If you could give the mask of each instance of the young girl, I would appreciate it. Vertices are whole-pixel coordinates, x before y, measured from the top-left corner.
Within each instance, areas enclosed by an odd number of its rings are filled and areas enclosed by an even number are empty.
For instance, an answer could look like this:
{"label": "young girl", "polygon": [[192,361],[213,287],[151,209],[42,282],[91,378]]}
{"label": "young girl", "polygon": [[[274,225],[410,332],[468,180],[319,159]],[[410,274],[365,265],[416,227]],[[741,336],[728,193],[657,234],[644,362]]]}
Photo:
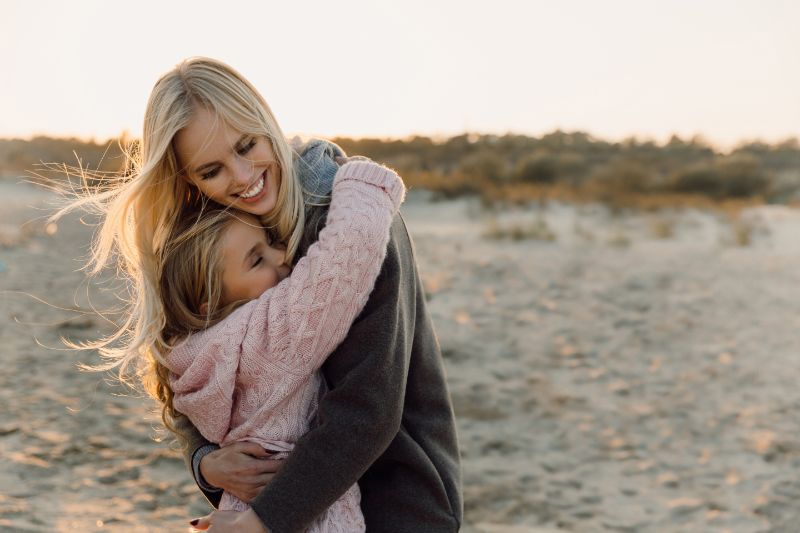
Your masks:
{"label": "young girl", "polygon": [[[324,382],[318,368],[344,338],[354,319],[362,310],[377,277],[386,252],[390,225],[404,194],[404,184],[393,171],[369,161],[349,161],[336,173],[327,225],[288,278],[284,247],[272,247],[257,217],[229,209],[206,210],[197,217],[187,216],[163,252],[160,286],[166,317],[164,337],[177,340],[167,357],[174,407],[189,418],[206,439],[224,446],[239,441],[253,442],[270,451],[287,455],[297,438],[307,432],[313,419]],[[359,507],[360,493],[355,484],[311,525],[310,531],[363,531],[366,527]],[[220,502],[220,510],[248,510],[245,503],[225,491]]]}

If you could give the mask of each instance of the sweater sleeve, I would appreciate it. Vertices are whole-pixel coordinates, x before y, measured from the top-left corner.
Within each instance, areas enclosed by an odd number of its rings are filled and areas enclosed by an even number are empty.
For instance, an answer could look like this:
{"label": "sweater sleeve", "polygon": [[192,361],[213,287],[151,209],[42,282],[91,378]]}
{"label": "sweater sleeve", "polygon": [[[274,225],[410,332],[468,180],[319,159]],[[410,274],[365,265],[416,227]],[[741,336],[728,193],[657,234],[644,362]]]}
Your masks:
{"label": "sweater sleeve", "polygon": [[308,374],[319,368],[326,358],[345,337],[352,323],[363,308],[378,276],[386,251],[392,219],[402,201],[405,191],[401,178],[390,169],[368,161],[353,161],[341,167],[335,177],[327,225],[320,233],[319,240],[310,247],[307,253],[295,266],[290,276],[260,297],[253,309],[242,346],[240,367],[242,371],[255,370],[262,365],[266,353],[270,361],[296,373]]}
{"label": "sweater sleeve", "polygon": [[174,394],[173,403],[175,409],[189,417],[191,421],[206,440],[216,443],[221,442],[229,430],[236,382],[236,377],[240,356],[238,344],[232,340],[237,336],[235,325],[242,322],[234,319],[229,322],[223,320],[224,327],[211,331],[207,330],[202,338],[209,342],[196,342],[200,339],[192,338],[185,344],[174,349],[169,357],[170,363],[183,366],[181,374],[170,373],[170,386]]}
{"label": "sweater sleeve", "polygon": [[410,253],[408,241],[401,236],[405,231],[401,218],[397,217],[393,225],[392,236],[380,274],[363,312],[353,324],[345,340],[326,362],[324,370],[332,390],[320,401],[320,424],[300,439],[285,464],[272,481],[250,504],[272,533],[298,532],[306,529],[311,522],[355,483],[386,449],[398,433],[401,422],[413,336],[415,311],[412,288],[404,286],[404,266],[400,255]]}

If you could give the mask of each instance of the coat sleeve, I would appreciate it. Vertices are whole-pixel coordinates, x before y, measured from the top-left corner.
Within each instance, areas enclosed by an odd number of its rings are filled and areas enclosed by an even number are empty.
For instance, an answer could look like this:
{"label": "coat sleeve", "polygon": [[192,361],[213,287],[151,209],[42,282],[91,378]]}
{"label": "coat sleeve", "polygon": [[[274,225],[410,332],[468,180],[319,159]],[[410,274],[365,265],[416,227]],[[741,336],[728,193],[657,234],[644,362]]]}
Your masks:
{"label": "coat sleeve", "polygon": [[403,222],[398,215],[393,224],[391,237],[379,277],[363,311],[351,328],[345,340],[328,359],[323,369],[332,390],[322,399],[319,409],[320,424],[300,439],[286,463],[272,481],[252,502],[252,507],[272,533],[296,532],[306,529],[313,519],[326,509],[357,481],[376,459],[380,457],[398,433],[401,423],[415,319],[415,290],[407,284],[401,254],[411,254]]}
{"label": "coat sleeve", "polygon": [[183,454],[185,463],[192,473],[193,478],[201,491],[212,506],[216,508],[219,506],[222,490],[209,485],[202,479],[199,467],[201,456],[205,452],[212,451],[220,446],[205,439],[189,418],[182,414],[173,421],[176,430],[180,435],[182,442],[181,450]]}

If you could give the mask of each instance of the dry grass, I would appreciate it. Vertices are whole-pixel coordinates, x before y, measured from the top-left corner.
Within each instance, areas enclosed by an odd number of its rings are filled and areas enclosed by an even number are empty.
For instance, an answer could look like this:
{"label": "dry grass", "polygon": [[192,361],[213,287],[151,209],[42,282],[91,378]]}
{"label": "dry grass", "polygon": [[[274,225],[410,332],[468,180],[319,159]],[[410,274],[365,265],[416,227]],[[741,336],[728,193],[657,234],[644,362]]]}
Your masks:
{"label": "dry grass", "polygon": [[755,234],[759,229],[756,224],[749,220],[742,218],[739,213],[727,214],[728,221],[731,231],[730,239],[722,243],[740,247],[747,247],[751,245]]}
{"label": "dry grass", "polygon": [[626,248],[631,245],[631,241],[630,237],[626,234],[621,226],[616,226],[613,231],[607,242],[611,246],[619,248]]}
{"label": "dry grass", "polygon": [[551,200],[576,205],[599,203],[606,205],[614,211],[631,210],[649,212],[655,212],[673,208],[685,209],[689,208],[737,213],[745,208],[765,204],[765,198],[757,197],[745,199],[717,199],[698,194],[658,192],[638,193],[615,189],[595,182],[590,182],[582,186],[575,186],[564,183],[546,184],[539,184],[512,182],[501,183],[467,177],[457,172],[447,176],[434,172],[412,172],[404,176],[407,186],[425,188],[433,191],[443,198],[449,198],[465,195],[479,196],[486,205],[500,204],[524,205],[534,203],[545,204]]}
{"label": "dry grass", "polygon": [[584,227],[584,225],[580,223],[577,217],[573,225],[573,230],[574,234],[582,239],[587,242],[595,242],[596,238],[595,234],[588,229]]}
{"label": "dry grass", "polygon": [[752,239],[754,228],[751,224],[745,223],[738,219],[733,228],[734,232],[734,241],[738,246],[743,247],[749,246],[752,242]]}
{"label": "dry grass", "polygon": [[669,239],[674,237],[676,220],[672,216],[666,215],[657,215],[650,219],[650,229],[651,233],[655,238],[662,239]]}
{"label": "dry grass", "polygon": [[515,222],[506,224],[502,224],[494,217],[490,218],[487,223],[487,228],[484,233],[484,237],[495,240],[508,239],[515,241],[528,240],[534,240],[550,242],[555,241],[557,237],[547,224],[543,218],[540,216],[531,221],[525,222]]}

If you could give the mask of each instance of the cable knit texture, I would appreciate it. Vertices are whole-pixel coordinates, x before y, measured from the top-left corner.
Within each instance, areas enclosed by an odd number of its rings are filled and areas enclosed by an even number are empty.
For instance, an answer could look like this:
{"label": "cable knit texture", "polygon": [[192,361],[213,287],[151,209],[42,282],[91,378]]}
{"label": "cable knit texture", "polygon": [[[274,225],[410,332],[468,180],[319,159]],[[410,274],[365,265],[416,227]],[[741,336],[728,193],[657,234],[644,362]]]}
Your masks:
{"label": "cable knit texture", "polygon": [[[168,357],[175,408],[187,416],[207,440],[225,446],[238,441],[252,441],[285,457],[297,439],[308,431],[325,387],[318,368],[344,339],[351,325],[365,305],[379,273],[386,251],[391,223],[404,197],[405,189],[401,179],[391,170],[371,162],[353,161],[342,166],[336,174],[327,225],[320,233],[319,239],[298,262],[290,276],[209,329],[193,334],[174,348]],[[309,531],[348,532],[364,530],[358,486],[354,485],[314,522]],[[248,505],[226,492],[222,497],[219,509],[246,510]]]}

